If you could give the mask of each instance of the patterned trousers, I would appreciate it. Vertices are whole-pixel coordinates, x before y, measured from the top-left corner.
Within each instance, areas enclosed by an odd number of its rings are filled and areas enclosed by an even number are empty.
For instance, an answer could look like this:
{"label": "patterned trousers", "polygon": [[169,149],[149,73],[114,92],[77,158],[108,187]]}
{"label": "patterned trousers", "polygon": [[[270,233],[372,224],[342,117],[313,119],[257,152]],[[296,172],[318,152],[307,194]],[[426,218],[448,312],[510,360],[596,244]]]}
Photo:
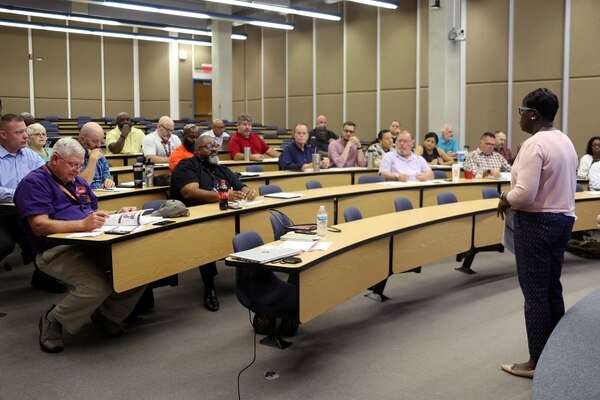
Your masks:
{"label": "patterned trousers", "polygon": [[546,343],[552,331],[565,312],[560,279],[565,250],[574,222],[574,218],[558,213],[542,213],[515,211],[514,234],[516,262],[519,282],[524,296],[524,310],[530,357],[539,358]]}

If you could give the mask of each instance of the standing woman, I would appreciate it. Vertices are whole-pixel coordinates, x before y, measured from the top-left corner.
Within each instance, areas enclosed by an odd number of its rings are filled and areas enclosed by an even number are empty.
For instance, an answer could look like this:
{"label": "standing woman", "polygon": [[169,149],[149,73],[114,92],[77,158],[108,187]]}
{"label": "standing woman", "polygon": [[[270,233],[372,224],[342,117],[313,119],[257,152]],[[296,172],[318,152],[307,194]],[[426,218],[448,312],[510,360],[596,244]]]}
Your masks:
{"label": "standing woman", "polygon": [[35,152],[47,163],[52,153],[52,148],[46,148],[47,136],[46,131],[44,126],[38,123],[34,123],[27,127],[28,141],[28,147]]}
{"label": "standing woman", "polygon": [[539,88],[528,94],[519,108],[521,130],[533,135],[524,142],[516,158],[512,169],[511,190],[501,194],[497,212],[502,218],[509,207],[514,211],[514,248],[519,282],[524,296],[524,310],[530,357],[528,361],[520,364],[506,364],[501,366],[503,370],[514,375],[532,378],[540,355],[552,331],[564,314],[564,305],[560,280],[565,248],[575,220],[574,203],[578,158],[571,140],[552,124],[559,106],[557,95],[545,88]]}

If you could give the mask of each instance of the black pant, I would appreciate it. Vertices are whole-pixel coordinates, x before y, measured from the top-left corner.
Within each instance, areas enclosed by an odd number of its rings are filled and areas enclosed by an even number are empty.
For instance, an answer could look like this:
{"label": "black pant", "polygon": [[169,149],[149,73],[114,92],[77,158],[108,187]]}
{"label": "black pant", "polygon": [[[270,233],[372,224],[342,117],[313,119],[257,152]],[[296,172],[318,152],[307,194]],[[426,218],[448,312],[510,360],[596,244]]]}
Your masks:
{"label": "black pant", "polygon": [[19,244],[22,250],[23,261],[25,265],[33,260],[32,253],[30,245],[25,234],[20,227],[17,218],[16,209],[11,209],[1,210],[0,208],[0,261],[9,255],[14,251],[15,244]]}
{"label": "black pant", "polygon": [[205,287],[205,290],[214,290],[214,277],[218,274],[216,266],[216,262],[211,262],[206,264],[199,267],[201,277]]}

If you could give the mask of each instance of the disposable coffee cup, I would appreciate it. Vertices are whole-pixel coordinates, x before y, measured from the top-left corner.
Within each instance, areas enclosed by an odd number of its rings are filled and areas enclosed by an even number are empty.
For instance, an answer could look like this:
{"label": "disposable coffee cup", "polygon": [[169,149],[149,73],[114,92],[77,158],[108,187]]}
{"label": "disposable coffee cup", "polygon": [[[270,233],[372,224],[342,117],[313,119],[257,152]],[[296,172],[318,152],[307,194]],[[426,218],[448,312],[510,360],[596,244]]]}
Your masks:
{"label": "disposable coffee cup", "polygon": [[251,148],[249,147],[244,147],[244,160],[246,161],[250,161]]}
{"label": "disposable coffee cup", "polygon": [[314,153],[312,156],[312,160],[313,168],[314,172],[320,172],[320,169],[321,155],[317,153]]}
{"label": "disposable coffee cup", "polygon": [[459,182],[460,176],[461,165],[459,164],[453,164],[452,167],[452,182]]}

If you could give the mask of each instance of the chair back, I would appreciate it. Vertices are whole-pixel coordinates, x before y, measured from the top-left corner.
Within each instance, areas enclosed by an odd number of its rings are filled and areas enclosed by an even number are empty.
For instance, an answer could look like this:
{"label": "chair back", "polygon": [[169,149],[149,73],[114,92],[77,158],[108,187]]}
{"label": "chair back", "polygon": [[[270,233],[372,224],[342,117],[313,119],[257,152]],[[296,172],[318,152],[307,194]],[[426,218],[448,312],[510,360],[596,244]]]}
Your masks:
{"label": "chair back", "polygon": [[411,202],[408,198],[404,197],[399,197],[394,200],[395,209],[397,213],[398,212],[413,209],[413,207]]}
{"label": "chair back", "polygon": [[344,209],[343,213],[345,221],[345,222],[349,222],[362,219],[363,218],[361,213],[357,207],[352,206],[345,209]]}
{"label": "chair back", "polygon": [[319,181],[317,180],[309,180],[307,181],[306,182],[306,187],[308,190],[313,189],[321,188],[323,187]]}
{"label": "chair back", "polygon": [[159,200],[154,200],[146,202],[143,205],[143,209],[150,210],[143,213],[146,214],[150,214],[154,211],[158,210],[160,207],[166,203],[166,199],[163,199]]}
{"label": "chair back", "polygon": [[286,226],[292,225],[292,221],[283,213],[279,213],[275,214],[275,212],[271,212],[269,216],[270,221],[272,226],[274,236],[274,240],[280,240],[281,236],[285,234],[285,230]]}
{"label": "chair back", "polygon": [[262,166],[258,165],[249,165],[247,166],[246,167],[246,172],[264,172],[264,168]]}
{"label": "chair back", "polygon": [[483,187],[482,192],[483,199],[486,199],[499,198],[499,194],[496,188],[484,188]]}
{"label": "chair back", "polygon": [[437,199],[438,205],[440,205],[454,203],[458,202],[457,198],[454,193],[450,192],[442,192],[437,195]]}
{"label": "chair back", "polygon": [[282,190],[280,186],[276,185],[263,185],[259,187],[259,194],[262,196],[269,194],[282,192]]}
{"label": "chair back", "polygon": [[364,184],[373,183],[384,182],[385,178],[381,176],[377,175],[363,175],[359,177],[358,184]]}
{"label": "chair back", "polygon": [[581,184],[577,183],[576,186],[576,192],[583,192],[584,190],[583,186]]}
{"label": "chair back", "polygon": [[447,179],[448,177],[448,176],[445,171],[441,170],[433,170],[434,178],[435,179]]}

